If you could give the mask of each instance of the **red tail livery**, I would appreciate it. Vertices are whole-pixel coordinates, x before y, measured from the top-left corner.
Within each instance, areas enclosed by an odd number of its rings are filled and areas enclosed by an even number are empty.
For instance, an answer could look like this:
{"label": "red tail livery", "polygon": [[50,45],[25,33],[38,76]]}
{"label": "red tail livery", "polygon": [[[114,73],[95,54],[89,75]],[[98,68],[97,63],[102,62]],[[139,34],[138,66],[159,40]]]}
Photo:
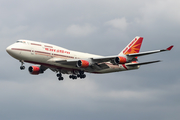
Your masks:
{"label": "red tail livery", "polygon": [[127,55],[125,54],[139,53],[143,40],[143,38],[141,37],[136,37],[125,47],[127,48],[123,48],[125,49],[119,54],[123,55],[121,54]]}

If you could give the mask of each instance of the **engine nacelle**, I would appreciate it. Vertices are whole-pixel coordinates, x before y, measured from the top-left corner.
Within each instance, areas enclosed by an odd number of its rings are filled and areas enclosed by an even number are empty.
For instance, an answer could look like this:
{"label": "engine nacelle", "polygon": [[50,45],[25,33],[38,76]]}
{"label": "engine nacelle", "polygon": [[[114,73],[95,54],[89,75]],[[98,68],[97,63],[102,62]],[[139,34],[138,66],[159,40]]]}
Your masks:
{"label": "engine nacelle", "polygon": [[79,60],[77,63],[77,67],[81,68],[85,68],[89,67],[89,62],[85,60]]}
{"label": "engine nacelle", "polygon": [[40,71],[40,67],[36,66],[30,66],[28,70],[29,70],[30,74],[34,75],[38,75],[39,74],[41,70]]}
{"label": "engine nacelle", "polygon": [[115,58],[114,62],[117,64],[122,64],[127,63],[127,59],[124,57],[119,56]]}

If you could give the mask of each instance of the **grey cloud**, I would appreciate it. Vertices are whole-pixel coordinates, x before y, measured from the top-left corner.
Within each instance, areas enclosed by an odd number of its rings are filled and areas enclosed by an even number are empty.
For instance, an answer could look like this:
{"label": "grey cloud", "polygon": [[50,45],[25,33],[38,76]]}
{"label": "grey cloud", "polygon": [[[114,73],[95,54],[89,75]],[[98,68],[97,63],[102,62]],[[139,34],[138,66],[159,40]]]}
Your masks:
{"label": "grey cloud", "polygon": [[105,25],[109,25],[113,27],[114,28],[116,28],[122,30],[126,30],[126,29],[128,25],[127,20],[126,22],[126,18],[123,17],[123,18],[114,19],[106,22]]}
{"label": "grey cloud", "polygon": [[70,26],[69,26],[66,31],[67,31],[67,34],[71,36],[77,37],[86,36],[91,34],[96,31],[97,28],[91,25],[87,24],[83,25],[84,26],[76,25],[75,24]]}

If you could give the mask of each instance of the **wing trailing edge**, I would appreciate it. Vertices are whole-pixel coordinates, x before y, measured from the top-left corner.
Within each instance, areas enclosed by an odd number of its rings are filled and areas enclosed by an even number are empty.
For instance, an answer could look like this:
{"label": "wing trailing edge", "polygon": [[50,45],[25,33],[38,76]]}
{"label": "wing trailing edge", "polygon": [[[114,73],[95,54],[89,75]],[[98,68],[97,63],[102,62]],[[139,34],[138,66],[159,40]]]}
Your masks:
{"label": "wing trailing edge", "polygon": [[143,65],[150,64],[154,63],[161,62],[160,60],[155,60],[157,61],[152,61],[139,63],[129,63],[125,65],[127,66],[132,66]]}

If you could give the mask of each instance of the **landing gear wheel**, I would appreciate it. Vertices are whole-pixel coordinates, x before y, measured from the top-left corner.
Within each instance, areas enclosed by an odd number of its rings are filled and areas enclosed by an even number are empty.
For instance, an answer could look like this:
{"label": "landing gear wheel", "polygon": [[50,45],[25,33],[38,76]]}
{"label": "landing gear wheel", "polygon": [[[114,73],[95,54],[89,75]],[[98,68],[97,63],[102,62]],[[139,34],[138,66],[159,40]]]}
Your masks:
{"label": "landing gear wheel", "polygon": [[23,70],[25,69],[25,66],[20,66],[20,69]]}
{"label": "landing gear wheel", "polygon": [[77,76],[73,76],[73,79],[77,79]]}
{"label": "landing gear wheel", "polygon": [[84,74],[80,75],[81,80],[82,78],[86,78],[86,76],[87,75]]}
{"label": "landing gear wheel", "polygon": [[57,77],[62,77],[62,74],[57,74]]}
{"label": "landing gear wheel", "polygon": [[63,76],[62,78],[62,73],[59,71],[56,76],[57,76],[59,81],[64,80]]}
{"label": "landing gear wheel", "polygon": [[63,77],[59,77],[58,80],[60,81],[65,79]]}
{"label": "landing gear wheel", "polygon": [[73,79],[77,79],[77,76],[73,75],[70,75],[69,78],[75,80]]}
{"label": "landing gear wheel", "polygon": [[84,73],[83,78],[86,78],[86,75]]}

